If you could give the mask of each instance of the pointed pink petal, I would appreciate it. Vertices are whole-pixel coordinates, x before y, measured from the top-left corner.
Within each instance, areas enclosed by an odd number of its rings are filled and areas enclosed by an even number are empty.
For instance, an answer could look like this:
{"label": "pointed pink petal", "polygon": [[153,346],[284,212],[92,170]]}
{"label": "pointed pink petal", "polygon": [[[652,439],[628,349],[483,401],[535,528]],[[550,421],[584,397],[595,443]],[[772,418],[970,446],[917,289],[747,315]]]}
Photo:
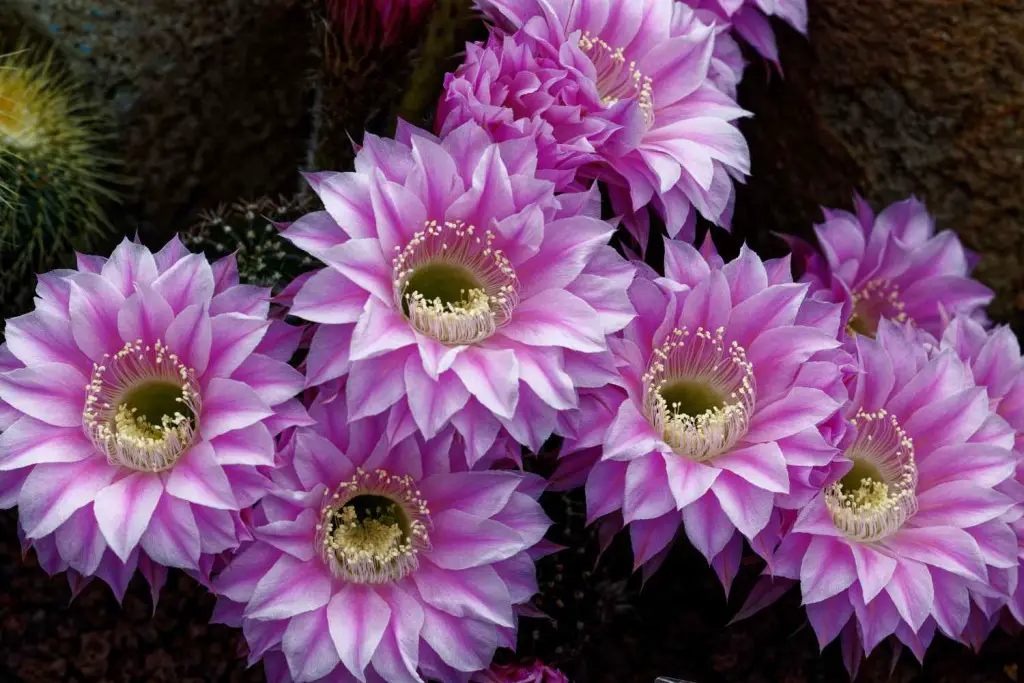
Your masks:
{"label": "pointed pink petal", "polygon": [[620,405],[614,421],[609,427],[605,437],[604,450],[602,456],[602,460],[630,460],[656,450],[663,444],[645,417],[641,414],[632,400],[627,399]]}
{"label": "pointed pink petal", "polygon": [[643,519],[655,519],[675,509],[675,501],[668,485],[665,461],[660,453],[649,453],[629,461],[626,473],[623,512],[624,522],[628,524],[634,520]]}
{"label": "pointed pink petal", "polygon": [[984,582],[988,573],[976,541],[965,531],[951,527],[931,527],[929,528],[903,528],[883,541],[884,546],[899,557],[905,557],[949,571],[962,577]]}
{"label": "pointed pink petal", "polygon": [[55,427],[25,415],[0,434],[0,472],[8,471],[44,463],[77,462],[96,454],[95,447],[80,427]]}
{"label": "pointed pink petal", "polygon": [[353,323],[358,320],[367,301],[368,296],[365,290],[356,286],[347,278],[340,273],[330,268],[323,268],[312,275],[303,285],[295,296],[291,309],[291,314],[313,322],[332,324]]}
{"label": "pointed pink petal", "polygon": [[753,486],[731,473],[722,471],[711,488],[726,514],[739,531],[749,539],[757,535],[767,524],[773,507],[774,497],[772,493]]}
{"label": "pointed pink petal", "polygon": [[389,408],[402,398],[406,391],[403,378],[397,373],[404,365],[409,354],[407,350],[382,357],[351,363],[348,379],[346,383],[346,399],[349,406],[353,406],[348,419],[353,420],[378,414]]}
{"label": "pointed pink petal", "polygon": [[426,605],[424,611],[423,639],[439,656],[445,663],[458,671],[473,672],[481,670],[487,667],[497,647],[497,636],[495,627],[491,624],[473,619],[461,619]]}
{"label": "pointed pink petal", "polygon": [[606,348],[603,331],[593,323],[597,317],[596,312],[582,299],[564,290],[553,289],[538,293],[527,300],[521,302],[514,312],[511,321],[498,332],[504,336],[530,346],[558,346],[586,353],[600,352]]}
{"label": "pointed pink petal", "polygon": [[46,363],[27,368],[20,368],[0,373],[0,401],[6,402],[16,409],[48,424],[61,427],[81,427],[85,402],[87,378],[74,367],[57,363]]}
{"label": "pointed pink petal", "polygon": [[757,487],[776,493],[789,493],[789,479],[786,460],[779,446],[774,442],[755,444],[719,455],[713,462],[715,466],[736,474]]}
{"label": "pointed pink petal", "polygon": [[[115,249],[108,260],[102,263],[100,270],[96,270],[95,266],[100,264],[98,260],[93,260],[85,270],[89,272],[96,272],[101,274],[103,278],[113,283],[120,292],[126,297],[130,295],[136,282],[150,284],[159,276],[155,256],[143,245],[132,242],[125,238]],[[81,256],[79,260],[81,264],[84,259],[95,259],[95,257],[89,257]]]}
{"label": "pointed pink petal", "polygon": [[175,313],[180,313],[188,306],[196,303],[205,304],[212,299],[215,286],[212,268],[203,254],[189,254],[176,262],[153,282],[153,289],[163,297]]}
{"label": "pointed pink petal", "polygon": [[630,536],[634,559],[634,570],[645,564],[670,544],[679,528],[680,522],[678,514],[673,512],[654,519],[639,519],[629,524]]}
{"label": "pointed pink petal", "polygon": [[207,377],[228,377],[253,353],[265,334],[270,324],[268,320],[234,313],[226,313],[211,318],[212,341],[209,364],[204,375],[204,383]]}
{"label": "pointed pink petal", "polygon": [[107,548],[107,543],[99,529],[91,507],[87,506],[78,510],[54,532],[54,538],[59,555],[72,567],[85,575],[92,575],[96,570]]}
{"label": "pointed pink petal", "polygon": [[221,465],[244,465],[273,467],[275,450],[273,438],[265,424],[258,423],[246,428],[232,431],[217,437],[210,442],[214,450],[217,463]]}
{"label": "pointed pink petal", "polygon": [[806,387],[794,387],[788,394],[766,406],[759,406],[752,417],[745,441],[757,443],[775,440],[786,437],[817,425],[836,412],[840,406],[838,402],[820,390]]}
{"label": "pointed pink petal", "polygon": [[189,306],[177,315],[167,328],[165,341],[170,349],[179,356],[182,361],[199,375],[205,374],[209,364],[213,339],[212,322],[204,305],[194,304]]}
{"label": "pointed pink petal", "polygon": [[213,447],[207,442],[201,442],[188,450],[178,461],[170,472],[166,482],[166,492],[181,500],[217,509],[226,509],[237,510],[239,506],[223,469],[217,462]]}
{"label": "pointed pink petal", "polygon": [[325,569],[316,564],[303,562],[286,554],[281,556],[270,570],[265,573],[259,581],[245,611],[245,617],[252,619],[284,619],[315,610],[327,604],[331,598],[331,580]]}
{"label": "pointed pink petal", "polygon": [[826,537],[813,537],[804,555],[801,565],[800,576],[803,604],[813,604],[837,595],[853,585],[858,577],[853,559],[845,544]]}
{"label": "pointed pink petal", "polygon": [[326,610],[330,636],[345,668],[361,681],[366,681],[365,670],[382,640],[391,618],[391,610],[386,601],[377,594],[373,587],[355,584],[348,584],[331,598]]}
{"label": "pointed pink petal", "polygon": [[323,608],[293,616],[290,620],[281,642],[281,648],[287,660],[290,672],[296,683],[310,683],[320,680],[331,673],[337,666],[340,660],[329,630],[327,610]]}
{"label": "pointed pink petal", "polygon": [[470,397],[469,393],[459,381],[436,381],[430,378],[422,368],[422,359],[416,354],[411,354],[405,363],[404,376],[409,408],[418,428],[426,438],[431,439],[447,424],[454,414],[465,406]]}
{"label": "pointed pink petal", "polygon": [[352,239],[327,250],[321,258],[348,279],[382,301],[393,301],[392,269],[388,259],[382,251],[378,239]]}
{"label": "pointed pink petal", "polygon": [[913,518],[913,525],[920,527],[954,525],[959,528],[968,528],[997,518],[1012,508],[1014,504],[1010,498],[996,491],[969,484],[961,480],[944,483],[918,494],[918,509]]}
{"label": "pointed pink petal", "polygon": [[508,627],[514,627],[514,617],[508,589],[493,568],[487,565],[459,571],[441,570],[429,562],[423,562],[412,577],[420,593],[426,603],[448,614],[466,619],[476,619]]}
{"label": "pointed pink petal", "polygon": [[871,602],[886,585],[892,577],[897,565],[897,560],[887,554],[868,545],[852,542],[847,546],[851,551],[854,561],[863,596],[865,602]]}
{"label": "pointed pink petal", "polygon": [[275,406],[299,394],[304,386],[304,376],[286,363],[258,353],[252,353],[238,368],[232,375],[232,379],[245,383],[257,392],[264,402],[271,406]]}
{"label": "pointed pink petal", "polygon": [[306,387],[316,386],[341,376],[349,370],[349,358],[348,353],[353,325],[318,325],[311,341],[309,351],[306,361]]}
{"label": "pointed pink petal", "polygon": [[898,566],[891,580],[886,587],[886,591],[892,600],[895,607],[901,616],[915,632],[919,630],[932,610],[934,597],[932,580],[927,566],[912,562],[902,562]]}
{"label": "pointed pink petal", "polygon": [[123,304],[117,314],[117,328],[122,342],[134,342],[141,339],[144,344],[152,344],[158,339],[162,339],[174,316],[170,307],[164,299],[150,287],[145,285],[137,285],[136,290]]}
{"label": "pointed pink petal", "polygon": [[389,352],[415,344],[416,340],[411,325],[397,310],[375,298],[372,297],[366,300],[364,308],[353,331],[350,349],[350,358],[354,361],[364,360],[380,356]]}
{"label": "pointed pink petal", "polygon": [[104,458],[93,457],[78,462],[43,464],[35,466],[22,486],[19,499],[19,522],[27,538],[38,538],[48,535],[64,522],[78,509],[93,502],[97,493],[107,486],[117,473],[117,469],[107,464]]}
{"label": "pointed pink petal", "polygon": [[806,605],[807,616],[817,637],[819,648],[823,650],[827,644],[836,638],[853,614],[853,607],[847,595],[839,594],[825,600]]}
{"label": "pointed pink petal", "polygon": [[515,411],[518,400],[519,388],[519,375],[518,362],[512,350],[493,350],[477,347],[468,348],[457,357],[452,365],[452,369],[472,396],[499,417],[511,418]]}
{"label": "pointed pink petal", "polygon": [[146,529],[141,538],[140,544],[147,555],[160,564],[188,569],[197,569],[201,548],[199,533],[190,505],[186,502],[166,495],[161,497]]}
{"label": "pointed pink petal", "polygon": [[203,393],[203,403],[200,418],[200,431],[204,439],[211,439],[234,430],[246,428],[272,415],[273,411],[253,388],[241,382],[222,378],[213,378]]}
{"label": "pointed pink petal", "polygon": [[99,528],[111,549],[124,563],[135,548],[149,523],[164,489],[160,476],[154,473],[135,472],[96,493],[94,511]]}
{"label": "pointed pink petal", "polygon": [[686,506],[682,510],[682,516],[687,536],[696,549],[710,562],[721,553],[735,533],[735,528],[723,511],[714,496],[702,496]]}
{"label": "pointed pink petal", "polygon": [[523,539],[516,531],[503,524],[454,509],[449,509],[433,517],[434,529],[431,536],[433,547],[428,556],[431,562],[442,568],[456,570],[479,566],[509,558],[524,549]]}
{"label": "pointed pink petal", "polygon": [[669,453],[663,455],[666,467],[668,483],[673,495],[677,509],[683,509],[703,496],[713,485],[718,478],[722,470],[692,461],[687,457]]}

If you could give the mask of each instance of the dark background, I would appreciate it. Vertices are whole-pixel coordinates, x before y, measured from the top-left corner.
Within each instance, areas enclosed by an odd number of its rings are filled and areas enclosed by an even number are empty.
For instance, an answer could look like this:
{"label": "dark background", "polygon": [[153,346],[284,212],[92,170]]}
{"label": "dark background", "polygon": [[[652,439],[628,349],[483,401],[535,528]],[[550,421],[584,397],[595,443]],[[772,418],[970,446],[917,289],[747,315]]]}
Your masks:
{"label": "dark background", "polygon": [[[738,194],[734,233],[768,256],[782,252],[771,231],[807,234],[822,205],[849,208],[852,193],[859,190],[877,208],[913,193],[928,204],[942,229],[953,229],[983,258],[976,275],[998,292],[990,315],[1024,332],[1024,190],[1024,2],[996,0],[810,0],[810,39],[777,25],[785,78],[772,73],[753,55],[739,99],[756,117],[742,125],[753,154],[753,176]],[[111,214],[123,235],[139,231],[153,246],[220,202],[297,191],[296,169],[315,159],[335,159],[334,168],[344,168],[348,133],[357,139],[364,127],[385,134],[397,110],[423,123],[431,108],[401,99],[411,77],[420,91],[439,88],[441,73],[456,66],[459,39],[480,34],[480,24],[465,24],[464,1],[438,0],[438,14],[388,54],[340,65],[320,21],[299,0],[148,0],[141,2],[66,0],[0,0],[0,27],[25,22],[58,39],[73,69],[108,107],[118,129],[117,151],[124,161],[124,204]],[[579,547],[542,561],[543,604],[555,622],[523,620],[521,653],[539,653],[559,664],[578,683],[651,683],[660,674],[701,682],[801,683],[847,680],[835,646],[822,657],[794,595],[748,621],[725,628],[759,567],[747,567],[727,604],[713,573],[696,553],[682,544],[641,592],[639,577],[629,578],[629,546],[620,538],[595,569],[596,542],[579,524],[579,501],[554,497],[545,501],[556,521],[553,539]],[[99,581],[68,605],[71,594],[63,577],[50,578],[19,549],[14,511],[0,512],[0,682],[188,683],[262,681],[262,670],[238,660],[239,633],[208,622],[214,598],[183,575],[173,571],[154,615],[142,578],[134,580],[122,607]],[[1016,681],[1024,653],[1023,640],[996,632],[979,655],[937,637],[922,669],[906,652],[890,677],[891,652],[883,645],[862,668],[861,681],[988,683]],[[331,101],[326,132],[308,112],[316,101]],[[453,57],[423,64],[441,45]]]}

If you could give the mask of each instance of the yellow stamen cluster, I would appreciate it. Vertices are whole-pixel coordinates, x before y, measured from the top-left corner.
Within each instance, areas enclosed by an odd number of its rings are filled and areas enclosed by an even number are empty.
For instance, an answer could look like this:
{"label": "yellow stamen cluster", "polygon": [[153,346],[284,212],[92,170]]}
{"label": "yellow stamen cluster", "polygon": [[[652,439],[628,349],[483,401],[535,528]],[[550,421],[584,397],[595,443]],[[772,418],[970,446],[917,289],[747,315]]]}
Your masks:
{"label": "yellow stamen cluster", "polygon": [[[755,401],[755,382],[752,364],[746,359],[745,350],[734,341],[727,345],[723,341],[725,329],[719,328],[713,333],[700,327],[692,334],[684,327],[674,329],[659,348],[655,349],[647,370],[643,377],[645,416],[677,454],[687,456],[698,462],[709,460],[731,448],[747,432]],[[710,395],[720,396],[721,400],[696,415],[689,414],[679,402],[669,404],[664,395],[666,389],[680,380],[700,386]]]}
{"label": "yellow stamen cluster", "polygon": [[419,563],[419,553],[429,548],[429,509],[411,477],[392,475],[383,470],[367,471],[358,468],[354,475],[326,497],[319,522],[316,527],[318,548],[325,563],[336,577],[355,583],[381,584],[398,580],[415,570]]}
{"label": "yellow stamen cluster", "polygon": [[876,541],[898,530],[917,510],[916,490],[917,474],[913,444],[894,416],[882,409],[871,414],[860,410],[853,420],[858,432],[854,443],[847,449],[846,456],[857,465],[861,464],[876,471],[880,479],[864,476],[857,482],[851,482],[848,487],[841,481],[825,489],[825,501],[835,526],[850,538],[866,542]]}
{"label": "yellow stamen cluster", "polygon": [[[476,226],[459,221],[432,221],[426,223],[423,230],[417,232],[404,248],[396,247],[393,262],[393,288],[396,305],[402,307],[413,328],[446,344],[456,345],[476,343],[491,336],[497,328],[508,322],[518,302],[518,280],[511,262],[500,249],[494,248],[495,234],[489,230],[478,236]],[[432,297],[414,289],[415,278],[426,270],[440,266],[462,273],[474,286],[460,288],[458,296],[448,300],[438,296]]]}
{"label": "yellow stamen cluster", "polygon": [[652,126],[655,117],[652,79],[638,71],[636,61],[627,62],[622,48],[614,48],[603,40],[587,31],[579,37],[578,46],[591,60],[597,72],[597,85],[604,106],[610,106],[624,99],[635,99],[643,114],[648,127]]}
{"label": "yellow stamen cluster", "polygon": [[[94,363],[92,378],[87,386],[86,406],[83,415],[83,425],[96,447],[105,454],[111,464],[139,471],[156,472],[168,470],[191,444],[198,427],[197,421],[201,410],[201,398],[194,370],[187,367],[159,339],[152,345],[144,345],[141,339],[128,343],[112,356],[105,354],[103,363]],[[172,405],[160,406],[164,413],[158,417],[150,415],[133,403],[144,401],[155,392],[158,402],[168,402]]]}
{"label": "yellow stamen cluster", "polygon": [[906,323],[909,319],[905,311],[905,304],[900,298],[899,286],[887,279],[872,279],[851,294],[852,306],[852,314],[847,324],[847,332],[852,335],[861,334],[873,337],[877,330],[879,319],[884,317],[899,323]]}

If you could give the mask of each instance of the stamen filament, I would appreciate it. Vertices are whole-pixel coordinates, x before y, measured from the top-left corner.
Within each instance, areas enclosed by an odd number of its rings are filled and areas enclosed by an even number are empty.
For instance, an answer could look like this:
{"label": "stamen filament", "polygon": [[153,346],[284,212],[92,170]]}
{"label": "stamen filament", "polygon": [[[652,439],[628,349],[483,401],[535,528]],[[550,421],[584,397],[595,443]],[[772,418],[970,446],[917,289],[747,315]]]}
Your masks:
{"label": "stamen filament", "polygon": [[[755,384],[752,365],[746,360],[745,351],[734,341],[726,347],[724,340],[724,329],[720,328],[713,333],[700,327],[691,335],[687,327],[674,329],[662,345],[655,350],[646,372],[642,378],[644,389],[644,414],[674,452],[700,462],[709,460],[731,448],[746,432],[754,410]],[[678,402],[670,403],[665,394],[672,395],[672,387],[688,386],[687,393],[703,392],[703,396],[693,408]]]}

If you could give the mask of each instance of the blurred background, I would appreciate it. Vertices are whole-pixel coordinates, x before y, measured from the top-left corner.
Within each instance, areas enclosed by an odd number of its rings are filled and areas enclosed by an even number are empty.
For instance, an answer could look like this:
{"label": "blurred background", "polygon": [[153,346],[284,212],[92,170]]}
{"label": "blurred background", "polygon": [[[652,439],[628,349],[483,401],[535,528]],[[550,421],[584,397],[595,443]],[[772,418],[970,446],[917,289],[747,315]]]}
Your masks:
{"label": "blurred background", "polygon": [[[60,243],[101,252],[127,234],[156,247],[177,231],[192,245],[218,255],[242,247],[242,276],[278,287],[306,265],[278,239],[271,225],[309,210],[312,200],[304,190],[300,170],[348,170],[364,130],[388,136],[399,117],[429,129],[445,72],[457,67],[464,43],[487,35],[467,0],[431,0],[381,40],[372,22],[346,34],[341,19],[355,0],[0,0],[0,52],[22,48],[52,58],[52,74],[66,85],[88,131],[81,194],[52,210],[79,217],[88,208],[93,231],[69,222],[66,235],[36,234],[7,214],[0,233],[0,295],[5,318],[28,310],[36,270],[65,265],[70,253]],[[940,229],[952,229],[981,257],[975,274],[998,293],[990,315],[1024,334],[1024,2],[1017,0],[809,0],[809,39],[776,22],[783,77],[753,55],[738,98],[755,116],[741,125],[753,151],[752,177],[738,192],[732,243],[745,239],[765,256],[783,252],[775,232],[808,235],[823,206],[849,208],[857,191],[877,208],[914,193],[929,206]],[[548,500],[557,542],[578,547],[543,562],[541,606],[553,619],[523,622],[520,654],[538,654],[561,666],[574,682],[644,682],[663,674],[700,682],[800,683],[847,680],[837,650],[822,658],[793,596],[753,619],[725,629],[759,567],[741,575],[728,602],[704,562],[680,543],[662,570],[641,590],[639,577],[630,578],[629,551],[615,543],[597,566],[597,540],[583,527],[581,501],[569,496]],[[74,601],[63,577],[51,579],[19,547],[14,513],[0,512],[0,681],[154,682],[263,681],[262,668],[246,669],[237,632],[207,624],[214,601],[203,589],[174,571],[155,612],[142,581],[133,583],[122,609],[104,586],[90,585]],[[943,640],[930,651],[924,668],[882,646],[862,668],[862,681],[1023,682],[1024,641],[999,632],[977,654]],[[38,202],[56,202],[46,170],[22,191]]]}

